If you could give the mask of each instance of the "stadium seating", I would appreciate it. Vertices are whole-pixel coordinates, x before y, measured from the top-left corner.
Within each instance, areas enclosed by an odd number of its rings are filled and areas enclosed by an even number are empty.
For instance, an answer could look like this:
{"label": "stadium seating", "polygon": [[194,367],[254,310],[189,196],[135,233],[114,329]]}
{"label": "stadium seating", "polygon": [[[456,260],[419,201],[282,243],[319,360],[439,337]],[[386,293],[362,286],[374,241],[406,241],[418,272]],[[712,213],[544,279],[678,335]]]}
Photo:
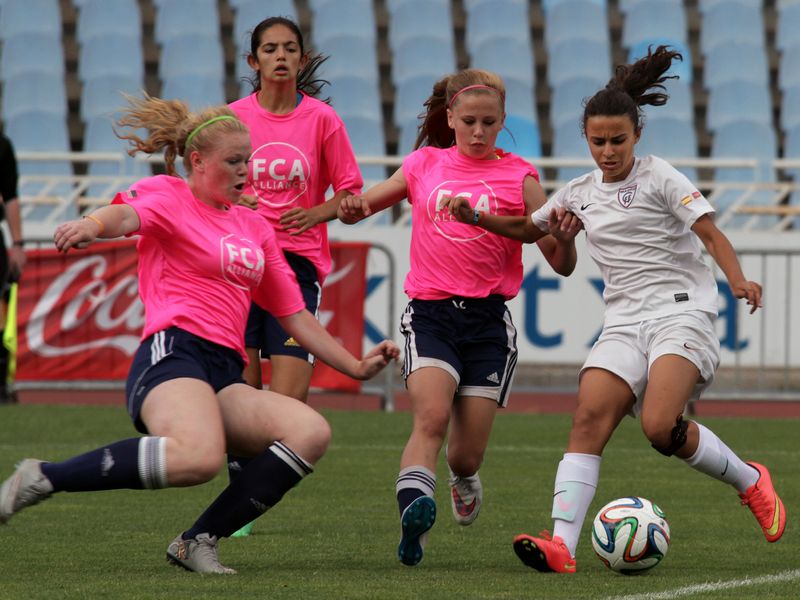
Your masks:
{"label": "stadium seating", "polygon": [[[587,159],[591,160],[591,155],[585,138],[582,134],[579,123],[568,121],[554,128],[554,135],[552,156],[560,158],[581,159]],[[589,171],[594,167],[587,166],[585,167],[563,167],[558,169],[558,180],[563,181],[568,181]]]}
{"label": "stadium seating", "polygon": [[93,78],[85,82],[82,89],[80,103],[80,111],[81,119],[87,122],[98,117],[108,118],[119,112],[126,102],[123,94],[128,94],[134,96],[140,96],[143,88],[142,82],[138,78],[121,75],[107,75]]}
{"label": "stadium seating", "polygon": [[[697,139],[695,129],[691,121],[667,115],[649,118],[646,122],[641,136],[636,148],[636,155],[641,156],[652,154],[669,161],[674,159],[693,158],[697,156]],[[692,181],[696,181],[697,175],[695,168],[683,167],[676,167]]]}
{"label": "stadium seating", "polygon": [[737,2],[719,2],[712,5],[703,15],[700,35],[701,51],[705,56],[714,46],[724,42],[737,41],[753,44],[765,44],[762,9],[760,6],[750,5]]}
{"label": "stadium seating", "polygon": [[641,43],[646,43],[651,40],[666,39],[685,44],[688,44],[688,30],[685,10],[681,2],[671,2],[663,0],[639,0],[629,8],[626,14],[623,27],[622,40],[623,46],[630,48]]}
{"label": "stadium seating", "polygon": [[20,74],[35,72],[55,74],[63,77],[65,73],[65,57],[61,37],[50,33],[20,33],[4,39],[0,56],[0,79],[5,80]]}
{"label": "stadium seating", "polygon": [[396,51],[401,44],[409,38],[422,35],[433,37],[440,37],[454,45],[454,34],[450,3],[440,0],[404,0],[392,9],[389,25],[389,41],[391,50]]}
{"label": "stadium seating", "polygon": [[190,109],[196,111],[209,106],[225,104],[225,95],[222,79],[214,75],[192,74],[185,75],[173,75],[164,79],[161,96],[166,99],[179,99],[184,101],[189,105]]}
{"label": "stadium seating", "polygon": [[154,34],[156,42],[163,44],[174,38],[181,38],[185,40],[196,35],[201,40],[207,38],[220,38],[220,24],[217,0],[169,0],[158,5],[155,17]]}
{"label": "stadium seating", "polygon": [[[547,18],[553,8],[565,3],[569,4],[575,0],[542,0],[542,8],[545,18]],[[608,6],[607,0],[587,0],[601,7],[604,11],[607,10]],[[621,4],[626,1],[622,0]],[[467,0],[468,3],[470,0]]]}
{"label": "stadium seating", "polygon": [[760,84],[741,81],[732,81],[718,86],[710,91],[706,119],[707,126],[712,132],[729,123],[741,121],[755,121],[771,128],[772,121],[772,105],[770,93],[767,87]]}
{"label": "stadium seating", "polygon": [[406,155],[412,151],[418,135],[418,127],[419,123],[416,119],[405,122],[398,126],[400,131],[397,154],[402,156]]}
{"label": "stadium seating", "polygon": [[794,86],[800,85],[800,69],[796,66],[800,64],[800,43],[786,48],[781,52],[778,75],[778,83],[779,89],[784,90]]}
{"label": "stadium seating", "polygon": [[430,74],[411,77],[397,84],[395,92],[394,113],[394,123],[400,126],[408,122],[415,122],[418,115],[423,112],[424,108],[423,103],[428,99],[431,94],[434,83],[439,79],[439,75]]}
{"label": "stadium seating", "polygon": [[611,63],[610,48],[606,43],[589,40],[567,40],[555,45],[548,53],[549,57],[547,70],[550,86],[555,87],[564,81],[578,77],[597,77],[607,82],[611,75]]}
{"label": "stadium seating", "polygon": [[649,49],[655,50],[660,45],[668,46],[672,50],[680,53],[683,60],[673,62],[667,76],[678,76],[681,81],[691,84],[693,80],[693,61],[691,49],[687,44],[677,40],[659,37],[641,41],[630,48],[628,55],[628,60],[632,62],[647,55]]}
{"label": "stadium seating", "polygon": [[76,32],[76,36],[79,43],[84,43],[93,36],[119,35],[129,37],[135,37],[141,41],[142,33],[141,17],[139,3],[135,0],[83,0],[78,13]]}
{"label": "stadium seating", "polygon": [[312,4],[313,23],[312,32],[313,41],[316,47],[324,47],[328,39],[341,35],[365,37],[376,40],[377,36],[373,5],[371,0],[348,0],[348,2],[325,2],[318,5]]}
{"label": "stadium seating", "polygon": [[535,69],[533,53],[533,49],[529,41],[515,38],[503,38],[496,37],[486,39],[471,51],[471,62],[470,66],[495,72],[505,79],[513,77],[531,87],[535,87]]}
{"label": "stadium seating", "polygon": [[233,6],[235,11],[233,32],[234,42],[239,54],[250,51],[250,35],[252,31],[260,22],[269,17],[276,16],[290,17],[296,24],[298,20],[296,7],[293,0],[271,0],[267,3],[262,0],[238,0]]}
{"label": "stadium seating", "polygon": [[339,76],[330,80],[330,87],[325,89],[332,99],[332,104],[339,115],[355,115],[382,120],[382,111],[380,93],[375,81],[357,76]]}
{"label": "stadium seating", "polygon": [[480,0],[466,6],[467,18],[465,36],[467,48],[470,53],[484,40],[494,37],[499,37],[507,39],[516,38],[530,42],[530,20],[527,3],[510,0]]}
{"label": "stadium seating", "polygon": [[800,124],[800,85],[796,85],[783,90],[782,95],[780,118],[780,125],[782,130],[787,131],[794,128]]}
{"label": "stadium seating", "polygon": [[[140,177],[149,173],[149,167],[143,162],[127,155],[128,145],[127,141],[119,139],[114,132],[112,120],[101,116],[90,119],[87,123],[84,138],[84,152],[108,152],[123,153],[124,157],[121,163],[106,161],[90,161],[88,167],[88,175],[116,176],[121,175]],[[87,188],[85,195],[90,197],[111,199],[115,193],[124,190],[129,186],[125,183],[117,182],[116,184],[108,183],[99,183],[91,185]]]}
{"label": "stadium seating", "polygon": [[55,114],[65,119],[67,115],[67,100],[63,75],[58,74],[34,72],[18,74],[5,80],[3,85],[2,104],[2,112],[4,120],[12,119],[18,115],[33,110]]}
{"label": "stadium seating", "polygon": [[567,40],[586,39],[609,44],[610,38],[607,14],[607,9],[605,5],[591,0],[562,0],[545,11],[545,40],[549,51],[554,45]]}
{"label": "stadium seating", "polygon": [[338,35],[328,38],[322,43],[315,44],[315,49],[328,57],[319,70],[325,78],[332,80],[340,76],[357,76],[372,80],[377,84],[379,78],[376,42],[375,37],[363,36]]}
{"label": "stadium seating", "polygon": [[538,127],[536,122],[516,115],[507,115],[505,122],[505,126],[498,136],[495,145],[505,150],[526,158],[535,158],[541,156],[541,141]]}
{"label": "stadium seating", "polygon": [[[761,8],[763,4],[763,0],[698,0],[697,4],[699,12],[703,15],[704,14],[714,7],[721,4],[728,4],[733,2],[746,5],[752,7]],[[782,0],[778,0],[780,3]]]}
{"label": "stadium seating", "polygon": [[605,86],[608,80],[590,76],[581,76],[562,81],[553,87],[550,105],[550,121],[553,127],[558,127],[566,122],[570,122],[577,126],[583,114],[583,102]]}
{"label": "stadium seating", "polygon": [[393,56],[392,79],[396,85],[402,84],[406,80],[424,75],[429,75],[437,79],[454,71],[456,67],[455,50],[452,44],[447,40],[437,37],[418,36],[412,38],[408,38],[398,47]]}
{"label": "stadium seating", "polygon": [[[386,151],[383,128],[381,119],[353,114],[346,114],[342,116],[352,147],[357,155],[372,156],[384,156]],[[362,177],[372,185],[386,178],[385,169],[379,165],[361,166]]]}
{"label": "stadium seating", "polygon": [[504,84],[506,89],[505,108],[507,114],[525,118],[534,122],[538,121],[535,98],[535,93],[534,88],[527,83],[513,77],[504,77]]}
{"label": "stadium seating", "polygon": [[135,79],[144,82],[144,59],[141,41],[136,36],[108,35],[99,35],[87,39],[80,48],[78,67],[78,76],[81,81],[85,82],[94,78],[118,75]]}
{"label": "stadium seating", "polygon": [[643,107],[645,118],[668,116],[686,120],[692,124],[694,117],[694,105],[692,87],[682,79],[680,80],[672,80],[665,82],[666,92],[669,97],[666,104],[661,106],[647,106]]}
{"label": "stadium seating", "polygon": [[[800,160],[800,121],[793,126],[787,129],[785,140],[784,158],[793,159]],[[800,169],[793,169],[786,172],[792,179],[794,183],[800,184]],[[789,199],[790,204],[794,206],[800,206],[800,190],[792,194]],[[795,230],[800,229],[800,217],[793,219],[793,226]]]}
{"label": "stadium seating", "polygon": [[755,83],[766,88],[769,82],[769,70],[765,46],[758,43],[749,43],[741,41],[722,42],[714,46],[706,53],[704,69],[704,84],[706,88],[712,89],[722,84],[732,81],[745,81]]}
{"label": "stadium seating", "polygon": [[0,39],[5,39],[24,33],[42,33],[60,37],[62,32],[62,21],[59,0],[4,0],[0,14]]}
{"label": "stadium seating", "polygon": [[778,5],[776,24],[776,32],[775,43],[776,47],[779,51],[794,45],[800,45],[800,1],[792,4],[788,4],[784,6]]}
{"label": "stadium seating", "polygon": [[223,50],[218,36],[214,37],[203,37],[196,35],[190,35],[185,37],[173,37],[166,40],[162,48],[161,57],[159,65],[159,76],[164,80],[177,76],[194,74],[217,77],[221,83],[224,77],[224,71]]}

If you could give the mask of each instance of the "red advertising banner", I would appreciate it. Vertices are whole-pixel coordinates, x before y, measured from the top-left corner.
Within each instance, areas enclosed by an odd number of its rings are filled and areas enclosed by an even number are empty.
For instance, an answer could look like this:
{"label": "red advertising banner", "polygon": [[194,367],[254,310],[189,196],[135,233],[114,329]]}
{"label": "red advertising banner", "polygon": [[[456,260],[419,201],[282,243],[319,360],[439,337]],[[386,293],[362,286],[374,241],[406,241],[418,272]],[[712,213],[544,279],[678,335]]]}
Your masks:
{"label": "red advertising banner", "polygon": [[[144,319],[144,309],[138,297],[137,258],[134,240],[94,244],[89,250],[60,254],[54,248],[29,251],[25,275],[19,286],[17,381],[92,381],[125,380],[133,354],[138,346]],[[323,290],[319,319],[337,339],[355,355],[362,355],[363,311],[366,283],[366,261],[369,245],[360,243],[332,243],[333,268]],[[359,383],[318,362],[311,385],[327,389],[359,391]]]}

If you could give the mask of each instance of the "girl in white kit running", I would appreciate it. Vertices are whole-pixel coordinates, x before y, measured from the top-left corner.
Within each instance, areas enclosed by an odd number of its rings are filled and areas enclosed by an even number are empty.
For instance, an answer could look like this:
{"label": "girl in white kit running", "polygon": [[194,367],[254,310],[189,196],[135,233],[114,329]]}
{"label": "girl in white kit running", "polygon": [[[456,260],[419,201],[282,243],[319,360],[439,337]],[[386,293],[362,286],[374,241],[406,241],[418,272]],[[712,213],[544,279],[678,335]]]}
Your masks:
{"label": "girl in white kit running", "polygon": [[[530,241],[546,234],[552,213],[563,214],[562,226],[569,227],[571,219],[579,219],[587,234],[587,250],[602,272],[606,310],[603,330],[581,370],[577,406],[565,454],[556,473],[552,513],[553,533],[535,537],[522,533],[514,540],[514,549],[524,564],[543,572],[575,573],[575,553],[582,525],[598,484],[602,451],[622,418],[630,412],[639,416],[644,434],[658,452],[683,459],[692,468],[731,485],[754,514],[769,542],[777,541],[783,533],[786,517],[783,504],[773,487],[768,469],[756,462],[745,463],[712,432],[699,423],[682,418],[686,404],[711,383],[719,361],[719,342],[712,325],[717,314],[717,285],[712,273],[701,257],[700,241],[725,275],[735,297],[745,299],[753,312],[761,305],[761,285],[745,279],[731,243],[713,222],[713,208],[687,178],[658,156],[635,157],[634,148],[643,130],[640,106],[665,104],[664,82],[672,61],[682,56],[662,45],[635,63],[618,67],[613,79],[584,104],[583,131],[598,169],[572,180],[529,218],[511,218],[488,215],[478,224],[489,231]],[[472,219],[472,209],[458,198],[449,202],[450,211],[463,223]]]}

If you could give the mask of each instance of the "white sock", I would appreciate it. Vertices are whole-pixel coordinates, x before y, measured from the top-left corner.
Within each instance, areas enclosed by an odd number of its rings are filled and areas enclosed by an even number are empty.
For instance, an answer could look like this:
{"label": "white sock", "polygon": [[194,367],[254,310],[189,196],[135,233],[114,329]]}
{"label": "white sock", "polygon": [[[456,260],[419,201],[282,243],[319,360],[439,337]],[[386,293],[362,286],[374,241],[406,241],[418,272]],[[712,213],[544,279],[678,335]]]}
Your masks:
{"label": "white sock", "polygon": [[685,460],[688,465],[695,469],[716,479],[732,485],[736,488],[739,493],[744,493],[748,488],[756,483],[759,477],[758,471],[745,463],[709,429],[699,423],[695,422],[699,430],[699,441],[697,450],[693,455]]}
{"label": "white sock", "polygon": [[554,520],[553,535],[562,538],[573,558],[574,557],[583,523],[588,509],[595,494],[599,476],[601,456],[581,453],[565,453],[559,464],[555,480],[552,516]]}

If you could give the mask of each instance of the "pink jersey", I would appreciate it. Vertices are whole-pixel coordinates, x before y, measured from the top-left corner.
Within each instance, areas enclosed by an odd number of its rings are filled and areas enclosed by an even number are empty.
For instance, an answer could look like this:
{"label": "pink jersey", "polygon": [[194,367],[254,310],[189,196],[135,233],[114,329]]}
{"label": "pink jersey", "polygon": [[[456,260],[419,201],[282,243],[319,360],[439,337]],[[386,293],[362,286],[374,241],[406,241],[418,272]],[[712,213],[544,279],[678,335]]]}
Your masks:
{"label": "pink jersey", "polygon": [[255,93],[230,104],[230,107],[249,128],[254,152],[250,159],[250,178],[246,193],[255,195],[259,201],[259,212],[273,225],[282,249],[305,257],[314,264],[321,283],[330,270],[331,263],[326,224],[322,223],[297,236],[291,236],[289,231],[282,232],[279,217],[294,206],[308,209],[325,202],[325,193],[331,185],[335,193],[346,189],[356,194],[361,192],[363,181],[344,124],[332,108],[325,103],[305,95],[293,111],[284,115],[272,114],[260,106]]}
{"label": "pink jersey", "polygon": [[202,338],[238,351],[247,363],[244,345],[244,332],[251,301],[255,300],[276,317],[292,315],[306,308],[294,275],[277,244],[271,227],[250,209],[236,205],[227,211],[216,209],[195,198],[186,182],[178,178],[163,175],[140,180],[127,191],[118,194],[112,203],[126,203],[135,210],[140,220],[140,229],[130,235],[137,235],[139,293],[145,308],[145,323],[142,339],[171,326],[177,326]]}
{"label": "pink jersey", "polygon": [[523,180],[530,175],[538,180],[538,173],[531,164],[512,154],[502,153],[499,160],[476,160],[461,154],[456,147],[444,149],[424,147],[408,155],[401,166],[407,183],[408,199],[412,206],[412,233],[410,253],[410,270],[405,281],[405,291],[411,299],[441,299],[453,296],[481,298],[494,294],[502,295],[506,300],[515,297],[520,289],[522,278],[521,242],[490,233],[480,228],[455,221],[446,210],[439,209],[441,196],[465,196],[475,209],[499,215],[523,215],[525,211],[523,195]]}

